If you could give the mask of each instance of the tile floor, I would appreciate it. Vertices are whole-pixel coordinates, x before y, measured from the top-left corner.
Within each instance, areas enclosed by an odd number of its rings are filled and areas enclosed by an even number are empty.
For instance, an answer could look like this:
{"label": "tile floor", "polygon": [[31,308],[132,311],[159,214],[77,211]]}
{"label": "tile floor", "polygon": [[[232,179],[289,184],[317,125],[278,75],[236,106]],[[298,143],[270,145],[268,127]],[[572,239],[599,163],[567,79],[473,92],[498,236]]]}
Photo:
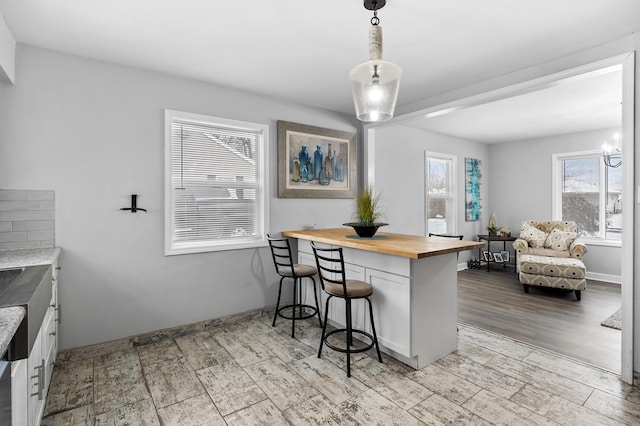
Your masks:
{"label": "tile floor", "polygon": [[301,321],[294,340],[290,336],[290,322],[281,319],[273,329],[267,316],[185,335],[95,356],[64,354],[65,363],[55,366],[42,425],[277,425],[281,424],[404,425],[422,424],[489,425],[640,425],[640,389],[623,384],[616,375],[518,341],[460,324],[458,350],[417,372],[386,356],[380,365],[373,353],[356,356],[352,361],[352,378],[347,378],[344,369],[344,357],[326,349],[321,360],[316,357],[320,331],[316,321]]}

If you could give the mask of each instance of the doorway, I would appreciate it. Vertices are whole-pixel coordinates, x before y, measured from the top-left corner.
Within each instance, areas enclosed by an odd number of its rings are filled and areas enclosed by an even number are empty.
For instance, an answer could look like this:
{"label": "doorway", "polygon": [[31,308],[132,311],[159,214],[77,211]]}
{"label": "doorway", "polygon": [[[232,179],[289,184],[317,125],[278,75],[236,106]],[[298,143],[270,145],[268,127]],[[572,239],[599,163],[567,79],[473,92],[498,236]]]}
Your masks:
{"label": "doorway", "polygon": [[[547,89],[561,87],[567,81],[583,83],[587,77],[610,72],[611,67],[618,67],[620,71],[620,89],[622,96],[618,118],[622,135],[628,135],[621,156],[624,164],[622,190],[623,199],[634,200],[634,149],[633,145],[634,125],[633,97],[634,93],[634,53],[629,53],[540,78],[398,117],[390,122],[380,125],[365,125],[365,161],[367,165],[367,185],[375,182],[378,188],[393,180],[393,174],[384,168],[383,161],[391,161],[387,151],[380,149],[386,138],[402,136],[408,140],[419,136],[421,131],[427,131],[435,135],[446,135],[445,127],[427,129],[425,123],[430,119],[441,124],[454,117],[454,113],[464,115],[474,109],[489,108],[490,104],[500,101],[516,102],[525,95],[542,96]],[[619,249],[621,264],[618,277],[621,284],[623,327],[622,332],[621,375],[624,382],[631,383],[633,376],[633,247],[634,243],[632,231],[623,236]],[[453,139],[443,139],[438,147],[428,146],[422,148],[442,152],[441,146],[446,143],[459,158],[483,154],[483,150],[464,144],[465,135],[456,135]],[[495,164],[485,164],[489,167],[511,167],[513,173],[522,173],[532,165],[528,154],[516,159],[503,158]],[[520,212],[504,219],[517,232],[521,220],[526,219],[551,217],[551,207],[543,207],[539,213],[535,212],[536,217],[528,217],[530,211]],[[635,210],[632,201],[622,204],[622,229],[633,230]],[[459,229],[466,229],[465,239],[471,239],[483,229],[490,211],[485,211],[483,223],[473,224],[459,222]],[[502,192],[492,190],[493,196],[485,189],[485,202],[488,207],[514,201]],[[481,125],[497,127],[506,134],[509,127],[506,122],[487,121]],[[409,189],[402,189],[403,202],[395,204],[402,205],[406,213],[406,200],[413,196]],[[393,231],[420,233],[410,229],[410,224],[416,220],[409,216],[405,222],[407,228]],[[494,158],[488,146],[484,152],[485,158]],[[499,188],[500,182],[488,180],[492,188]],[[551,184],[544,182],[543,186],[551,193]],[[403,159],[409,157],[411,153],[404,153]],[[405,169],[412,167],[406,160]],[[384,152],[384,157],[377,152]],[[507,201],[499,199],[503,196]]]}

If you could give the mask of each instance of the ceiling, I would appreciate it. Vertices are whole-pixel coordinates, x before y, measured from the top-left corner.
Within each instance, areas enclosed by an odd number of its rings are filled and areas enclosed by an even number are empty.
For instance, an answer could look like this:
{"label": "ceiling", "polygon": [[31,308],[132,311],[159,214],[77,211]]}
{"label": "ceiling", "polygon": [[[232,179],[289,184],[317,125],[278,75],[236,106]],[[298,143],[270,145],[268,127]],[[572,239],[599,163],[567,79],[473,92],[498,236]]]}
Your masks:
{"label": "ceiling", "polygon": [[402,121],[404,125],[488,144],[510,142],[600,129],[621,127],[622,111],[622,66],[618,65],[558,81],[552,85],[546,85],[528,93],[470,107],[433,113]]}
{"label": "ceiling", "polygon": [[[351,68],[368,59],[367,37],[372,14],[363,7],[361,0],[325,0],[321,2],[304,0],[236,0],[230,1],[190,0],[173,1],[141,0],[114,1],[110,0],[0,0],[0,12],[18,42],[134,67],[166,73],[248,91],[278,99],[354,115],[348,75]],[[622,38],[640,29],[640,1],[636,0],[448,0],[389,0],[379,14],[384,33],[384,58],[401,66],[404,72],[397,104],[405,109],[421,100]],[[502,112],[513,108],[505,104]]]}

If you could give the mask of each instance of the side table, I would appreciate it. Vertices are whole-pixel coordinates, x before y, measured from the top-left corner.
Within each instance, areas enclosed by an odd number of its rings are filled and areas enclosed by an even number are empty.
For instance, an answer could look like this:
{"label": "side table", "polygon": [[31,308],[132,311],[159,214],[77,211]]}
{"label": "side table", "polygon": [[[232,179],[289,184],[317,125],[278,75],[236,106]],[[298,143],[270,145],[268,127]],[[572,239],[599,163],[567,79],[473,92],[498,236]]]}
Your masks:
{"label": "side table", "polygon": [[[515,236],[490,236],[486,234],[478,234],[477,237],[479,242],[486,241],[487,247],[487,251],[491,252],[491,242],[499,241],[503,242],[503,250],[506,251],[506,243],[515,241],[519,237]],[[487,270],[489,273],[491,263],[502,263],[500,262],[496,262],[490,259],[492,258],[483,259],[482,253],[482,249],[478,249],[479,253],[479,261],[485,260],[487,264]],[[517,253],[514,249],[513,259],[514,265],[514,270],[516,269],[515,266],[517,262]],[[503,262],[503,268],[505,265]]]}

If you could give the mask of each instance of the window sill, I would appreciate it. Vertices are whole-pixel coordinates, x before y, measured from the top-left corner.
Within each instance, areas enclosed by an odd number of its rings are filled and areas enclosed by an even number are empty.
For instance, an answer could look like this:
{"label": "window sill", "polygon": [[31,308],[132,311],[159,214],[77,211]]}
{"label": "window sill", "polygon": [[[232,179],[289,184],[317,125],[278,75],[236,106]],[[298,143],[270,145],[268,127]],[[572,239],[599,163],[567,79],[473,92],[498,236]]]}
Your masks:
{"label": "window sill", "polygon": [[192,254],[234,250],[249,249],[266,247],[269,245],[264,241],[251,241],[253,242],[231,244],[211,245],[187,245],[180,247],[174,247],[166,250],[165,256],[181,255],[186,254]]}
{"label": "window sill", "polygon": [[617,247],[621,247],[621,241],[615,240],[596,239],[592,238],[581,237],[581,241],[588,246],[596,246]]}

